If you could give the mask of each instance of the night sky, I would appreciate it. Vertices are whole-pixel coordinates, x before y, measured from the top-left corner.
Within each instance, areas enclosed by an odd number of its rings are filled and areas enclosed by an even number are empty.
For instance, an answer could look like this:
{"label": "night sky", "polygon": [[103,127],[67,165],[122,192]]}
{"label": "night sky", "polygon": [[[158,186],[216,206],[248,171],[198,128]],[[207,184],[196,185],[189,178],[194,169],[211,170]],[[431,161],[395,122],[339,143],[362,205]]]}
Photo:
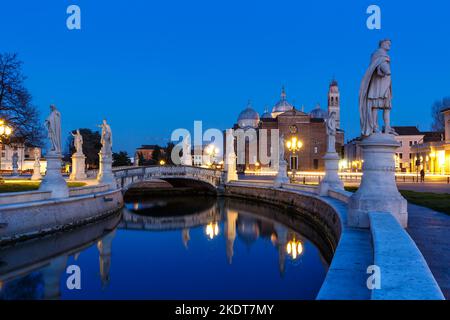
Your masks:
{"label": "night sky", "polygon": [[[0,12],[1,52],[17,52],[24,63],[24,71],[28,78],[26,83],[44,119],[52,102],[62,111],[64,133],[79,127],[95,128],[105,116],[111,124],[114,136],[114,150],[132,151],[141,144],[157,143],[164,144],[169,140],[172,130],[178,128],[192,129],[194,120],[204,120],[204,128],[230,128],[249,99],[260,114],[278,101],[281,88],[285,84],[289,101],[309,112],[318,103],[326,108],[328,85],[333,76],[338,80],[341,92],[341,126],[346,132],[346,141],[359,134],[358,99],[359,83],[379,40],[388,37],[392,39],[393,103],[392,125],[419,125],[421,130],[429,130],[431,121],[430,109],[434,101],[450,94],[450,25],[448,21],[450,6],[449,0],[409,1],[263,1],[194,1],[177,0],[169,1],[93,1],[83,0],[11,1],[1,0]],[[366,8],[373,3],[382,8],[382,29],[373,31],[366,28]],[[68,30],[66,26],[66,9],[71,3],[81,7],[82,30]]]}

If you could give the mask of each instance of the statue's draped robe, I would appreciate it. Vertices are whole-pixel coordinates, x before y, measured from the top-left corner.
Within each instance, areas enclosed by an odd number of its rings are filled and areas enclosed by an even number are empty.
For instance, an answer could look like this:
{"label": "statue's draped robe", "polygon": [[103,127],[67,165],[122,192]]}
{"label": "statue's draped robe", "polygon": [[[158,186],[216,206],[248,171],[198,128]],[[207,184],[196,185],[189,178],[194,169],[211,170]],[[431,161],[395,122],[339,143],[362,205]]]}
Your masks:
{"label": "statue's draped robe", "polygon": [[110,152],[112,147],[112,133],[109,125],[107,124],[103,124],[102,127],[102,148],[104,152]]}
{"label": "statue's draped robe", "polygon": [[390,109],[391,107],[392,92],[389,60],[389,56],[386,51],[382,49],[378,49],[372,56],[370,65],[365,74],[361,84],[359,96],[360,121],[361,123],[361,132],[363,136],[368,136],[374,132],[375,124],[372,115],[372,108],[385,109]]}
{"label": "statue's draped robe", "polygon": [[52,146],[51,150],[58,154],[62,153],[61,152],[61,116],[58,110],[53,110],[47,119],[47,124],[48,136],[51,142]]}

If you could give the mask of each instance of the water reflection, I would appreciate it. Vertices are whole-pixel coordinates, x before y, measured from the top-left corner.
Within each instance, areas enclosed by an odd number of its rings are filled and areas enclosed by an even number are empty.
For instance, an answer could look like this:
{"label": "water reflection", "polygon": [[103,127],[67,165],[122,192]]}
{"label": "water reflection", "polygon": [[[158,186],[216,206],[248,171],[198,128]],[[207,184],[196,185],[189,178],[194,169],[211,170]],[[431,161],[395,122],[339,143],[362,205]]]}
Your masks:
{"label": "water reflection", "polygon": [[[297,215],[283,214],[278,208],[234,199],[190,198],[175,197],[134,201],[128,204],[121,214],[73,231],[0,249],[0,299],[109,299],[148,298],[152,299],[251,298],[283,298],[314,299],[324,278],[333,249],[321,231]],[[66,267],[71,264],[79,265],[83,273],[82,290],[68,290],[65,283],[67,278]],[[209,280],[212,276],[219,279],[215,287],[211,290]],[[226,257],[225,264],[221,263],[221,257],[224,253]],[[278,276],[272,273],[273,266],[277,269]],[[184,253],[178,249],[177,243],[183,248]]]}

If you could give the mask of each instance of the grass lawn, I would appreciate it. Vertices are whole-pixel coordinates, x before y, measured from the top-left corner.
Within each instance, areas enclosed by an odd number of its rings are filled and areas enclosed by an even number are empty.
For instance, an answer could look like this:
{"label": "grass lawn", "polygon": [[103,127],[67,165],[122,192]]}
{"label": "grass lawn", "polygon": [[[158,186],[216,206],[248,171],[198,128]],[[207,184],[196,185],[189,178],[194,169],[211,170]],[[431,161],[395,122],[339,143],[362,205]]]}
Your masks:
{"label": "grass lawn", "polygon": [[[447,194],[442,194],[427,192],[420,192],[404,190],[400,190],[400,192],[405,199],[409,202],[418,205],[429,208],[433,210],[445,213],[450,215],[450,194],[446,193]],[[357,187],[345,187],[346,190],[350,192],[355,192],[357,189]]]}
{"label": "grass lawn", "polygon": [[[16,192],[31,191],[36,190],[39,188],[40,182],[38,181],[25,181],[27,180],[17,181],[5,180],[4,183],[0,183],[0,193]],[[67,183],[69,187],[70,188],[79,187],[87,185],[85,184],[87,183],[79,182],[69,182]]]}

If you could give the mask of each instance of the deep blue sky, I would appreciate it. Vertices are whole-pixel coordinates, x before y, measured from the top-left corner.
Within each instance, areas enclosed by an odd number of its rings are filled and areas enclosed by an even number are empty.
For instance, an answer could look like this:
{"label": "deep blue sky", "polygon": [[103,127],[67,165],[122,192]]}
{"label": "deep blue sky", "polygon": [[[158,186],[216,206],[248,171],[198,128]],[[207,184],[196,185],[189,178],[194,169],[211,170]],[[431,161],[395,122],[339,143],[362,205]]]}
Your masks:
{"label": "deep blue sky", "polygon": [[[389,37],[393,42],[391,54],[392,59],[394,100],[393,125],[420,125],[420,129],[430,129],[430,105],[437,99],[450,94],[450,23],[450,4],[449,0],[409,1],[301,1],[297,0],[257,1],[234,0],[220,1],[161,1],[135,0],[119,1],[82,0],[12,1],[0,0],[1,52],[18,52],[24,63],[24,71],[28,77],[27,84],[44,118],[48,114],[48,104],[55,103],[62,112],[64,132],[81,127],[94,128],[105,117],[110,121],[114,135],[114,149],[132,151],[142,143],[166,143],[173,129],[181,127],[191,129],[195,120],[203,120],[205,129],[212,127],[223,129],[232,125],[249,98],[261,114],[266,106],[271,106],[278,100],[281,86],[285,84],[289,100],[309,111],[318,102],[325,108],[329,81],[335,75],[341,90],[341,117],[347,140],[359,133],[357,98],[360,80],[379,39]],[[69,31],[66,27],[66,7],[71,4],[80,5],[82,13],[82,31]],[[371,4],[378,4],[382,10],[382,29],[374,32],[366,28],[366,8]]]}

